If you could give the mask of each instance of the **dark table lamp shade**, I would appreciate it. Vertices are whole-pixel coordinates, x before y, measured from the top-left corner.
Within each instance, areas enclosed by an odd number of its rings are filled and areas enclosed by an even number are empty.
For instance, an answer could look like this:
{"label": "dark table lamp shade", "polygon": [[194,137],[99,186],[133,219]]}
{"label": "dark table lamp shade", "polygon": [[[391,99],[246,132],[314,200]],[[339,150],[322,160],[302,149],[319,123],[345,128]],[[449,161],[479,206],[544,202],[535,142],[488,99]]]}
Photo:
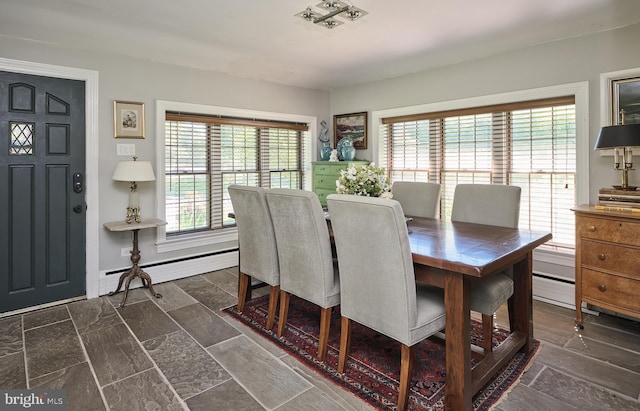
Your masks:
{"label": "dark table lamp shade", "polygon": [[594,149],[608,149],[618,147],[627,147],[640,146],[640,124],[627,124],[623,125],[615,125],[602,127],[596,142]]}

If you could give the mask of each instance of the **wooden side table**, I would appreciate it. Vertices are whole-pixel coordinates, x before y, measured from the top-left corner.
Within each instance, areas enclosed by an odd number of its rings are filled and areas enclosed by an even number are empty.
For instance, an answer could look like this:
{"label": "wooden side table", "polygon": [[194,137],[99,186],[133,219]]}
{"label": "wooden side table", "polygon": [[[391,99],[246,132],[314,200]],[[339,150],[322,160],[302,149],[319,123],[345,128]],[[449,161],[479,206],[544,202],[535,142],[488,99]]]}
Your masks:
{"label": "wooden side table", "polygon": [[138,246],[138,234],[141,229],[154,228],[168,223],[159,219],[152,218],[150,219],[143,219],[138,223],[128,223],[124,221],[120,221],[104,223],[104,227],[113,232],[133,231],[133,248],[131,252],[131,257],[132,267],[120,275],[118,286],[115,291],[108,293],[109,296],[119,293],[124,281],[125,286],[123,299],[118,308],[124,307],[128,294],[130,283],[132,279],[137,277],[141,279],[143,286],[149,289],[152,295],[157,298],[161,298],[162,295],[154,292],[152,285],[151,277],[139,267],[140,253]]}

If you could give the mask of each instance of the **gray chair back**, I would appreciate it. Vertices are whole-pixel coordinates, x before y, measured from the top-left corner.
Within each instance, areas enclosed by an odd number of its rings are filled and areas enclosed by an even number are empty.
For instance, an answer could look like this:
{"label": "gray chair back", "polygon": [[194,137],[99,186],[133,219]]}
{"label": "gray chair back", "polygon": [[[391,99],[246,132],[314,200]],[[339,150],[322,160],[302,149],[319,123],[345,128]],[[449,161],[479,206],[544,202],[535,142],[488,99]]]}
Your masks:
{"label": "gray chair back", "polygon": [[239,268],[241,272],[271,285],[278,285],[280,281],[280,274],[277,248],[274,229],[266,200],[264,188],[238,185],[231,185],[228,189],[234,212],[238,231],[239,253],[240,257]]}
{"label": "gray chair back", "polygon": [[278,245],[280,270],[280,286],[281,290],[292,294],[325,308],[332,307],[339,304],[340,299],[339,280],[333,262],[328,226],[319,200],[315,193],[303,190],[289,189],[270,189],[266,196],[274,227],[276,241]]}
{"label": "gray chair back", "polygon": [[408,182],[398,181],[393,183],[392,188],[393,199],[399,201],[405,215],[415,217],[435,218],[439,217],[440,205],[441,188],[440,184],[423,182]]}
{"label": "gray chair back", "polygon": [[402,208],[398,201],[391,199],[332,194],[327,199],[341,276],[341,315],[393,338],[409,346],[415,344],[416,340],[413,331],[417,324],[416,286],[407,228]]}
{"label": "gray chair back", "polygon": [[458,184],[455,189],[452,208],[451,221],[465,222],[497,226],[513,228],[518,228],[520,206],[521,188],[516,186],[512,186],[493,184]]}

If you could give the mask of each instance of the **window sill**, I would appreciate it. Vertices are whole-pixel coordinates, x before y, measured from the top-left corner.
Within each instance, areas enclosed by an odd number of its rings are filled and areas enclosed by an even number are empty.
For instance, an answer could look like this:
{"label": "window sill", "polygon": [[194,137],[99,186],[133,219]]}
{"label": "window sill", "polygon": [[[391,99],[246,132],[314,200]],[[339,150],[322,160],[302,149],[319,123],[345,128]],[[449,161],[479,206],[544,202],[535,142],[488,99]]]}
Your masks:
{"label": "window sill", "polygon": [[533,256],[534,260],[549,263],[569,266],[573,266],[575,262],[575,250],[573,249],[560,248],[554,246],[542,245],[534,250],[534,254]]}
{"label": "window sill", "polygon": [[203,233],[183,235],[182,236],[159,239],[156,244],[157,253],[161,253],[184,250],[187,249],[213,245],[230,242],[237,242],[238,238],[237,233],[237,228],[233,227],[233,228],[222,229],[212,233]]}

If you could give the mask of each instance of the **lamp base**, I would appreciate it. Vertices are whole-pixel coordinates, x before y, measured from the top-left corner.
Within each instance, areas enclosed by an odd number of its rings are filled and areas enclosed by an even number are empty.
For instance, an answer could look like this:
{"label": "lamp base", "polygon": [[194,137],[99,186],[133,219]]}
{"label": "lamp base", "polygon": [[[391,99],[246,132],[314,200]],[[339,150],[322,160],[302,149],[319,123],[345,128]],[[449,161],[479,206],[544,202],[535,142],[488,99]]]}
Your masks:
{"label": "lamp base", "polygon": [[127,207],[127,210],[126,223],[130,224],[134,222],[139,223],[140,223],[140,207]]}
{"label": "lamp base", "polygon": [[612,187],[616,190],[631,191],[635,191],[639,187],[635,186],[624,186],[624,187],[620,185],[613,185]]}

